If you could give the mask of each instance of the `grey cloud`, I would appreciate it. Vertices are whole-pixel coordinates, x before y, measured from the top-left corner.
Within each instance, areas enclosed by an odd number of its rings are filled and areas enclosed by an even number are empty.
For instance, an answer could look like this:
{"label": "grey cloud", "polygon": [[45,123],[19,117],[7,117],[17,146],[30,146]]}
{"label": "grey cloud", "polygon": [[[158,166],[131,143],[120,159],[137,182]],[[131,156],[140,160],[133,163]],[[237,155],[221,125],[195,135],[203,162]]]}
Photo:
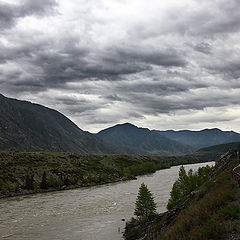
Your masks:
{"label": "grey cloud", "polygon": [[9,4],[5,3],[0,3],[0,30],[5,28],[9,28],[13,26],[15,22],[16,18],[18,18],[18,14],[16,12],[17,7],[14,5]]}
{"label": "grey cloud", "polygon": [[240,17],[239,13],[240,9],[240,5],[238,0],[221,0],[217,1],[201,0],[202,1],[195,0],[195,5],[184,5],[179,7],[173,7],[169,9],[166,15],[165,21],[162,21],[161,17],[156,19],[156,26],[150,26],[145,28],[141,25],[137,25],[128,33],[131,35],[138,38],[140,37],[146,39],[154,37],[162,36],[166,37],[178,34],[184,37],[187,36],[192,36],[198,38],[198,37],[208,39],[215,39],[218,37],[222,37],[223,34],[230,34],[236,32],[240,30]]}
{"label": "grey cloud", "polygon": [[56,1],[54,0],[25,0],[23,3],[18,5],[14,4],[9,4],[4,2],[0,2],[0,30],[8,29],[14,26],[19,18],[23,18],[27,16],[35,15],[39,16],[43,16],[54,13],[54,9],[57,5]]}
{"label": "grey cloud", "polygon": [[240,79],[240,59],[224,59],[219,63],[214,63],[209,66],[206,66],[207,69],[210,70],[211,73],[214,74],[222,75],[224,77],[222,77],[229,85],[230,86],[233,84],[232,88],[233,87],[240,87],[240,83],[236,84],[236,80]]}
{"label": "grey cloud", "polygon": [[123,99],[116,94],[112,94],[112,95],[103,96],[101,97],[111,101],[122,101]]}
{"label": "grey cloud", "polygon": [[[163,20],[156,16],[154,22],[131,23],[127,26],[120,26],[124,36],[112,40],[112,33],[111,16],[106,20],[101,22],[92,12],[88,17],[88,11],[84,14],[85,9],[80,9],[81,15],[67,18],[62,29],[57,29],[56,36],[52,35],[47,28],[31,39],[33,32],[16,32],[23,31],[18,28],[3,32],[2,36],[9,43],[0,45],[0,88],[2,92],[23,97],[27,94],[35,99],[42,99],[42,94],[50,97],[40,102],[56,108],[79,122],[83,119],[88,125],[97,124],[115,123],[125,119],[139,119],[160,114],[171,114],[180,111],[202,110],[208,107],[218,108],[222,106],[239,106],[237,94],[227,94],[226,90],[239,90],[240,64],[237,49],[239,44],[237,41],[240,27],[239,2],[232,0],[223,0],[215,1],[203,0],[198,4],[196,9],[173,8],[168,12]],[[21,5],[0,3],[0,29],[7,29],[15,25],[19,18],[33,15],[39,17],[51,14],[56,11],[56,1],[44,0],[27,0]],[[90,13],[93,2],[89,2],[88,6]],[[121,21],[112,23],[117,28]],[[98,2],[99,12],[102,4]],[[104,30],[103,22],[108,30]],[[59,18],[56,22],[63,21]],[[95,29],[100,36],[95,34]]]}
{"label": "grey cloud", "polygon": [[[211,95],[211,97],[205,98],[205,95],[196,96],[189,94],[184,96],[179,93],[177,95],[173,95],[165,97],[166,96],[150,95],[146,93],[141,95],[133,94],[128,98],[128,102],[133,104],[133,106],[143,113],[149,115],[167,114],[175,112],[181,110],[202,110],[207,107],[219,107],[233,105],[239,104],[238,103],[235,98],[229,94],[223,93],[225,94],[214,93],[214,91],[208,91],[208,95]],[[224,98],[224,103],[223,101]]]}
{"label": "grey cloud", "polygon": [[[0,60],[2,64],[13,61],[17,64],[29,66],[31,70],[32,80],[35,88],[37,82],[41,81],[41,84],[51,88],[56,88],[64,86],[69,82],[88,80],[95,80],[93,81],[103,80],[116,81],[121,80],[123,75],[129,75],[151,70],[153,65],[159,66],[163,68],[179,67],[183,67],[187,64],[183,57],[181,57],[179,53],[173,49],[169,49],[160,51],[145,48],[140,51],[136,51],[136,46],[127,47],[126,48],[113,47],[105,49],[97,49],[80,47],[75,44],[74,39],[64,39],[65,42],[64,47],[57,48],[53,51],[49,51],[49,49],[54,48],[48,41],[43,40],[30,44],[23,44],[22,46],[14,47],[1,47],[1,52],[4,53],[0,56]],[[16,81],[20,76],[24,77],[25,71],[20,74],[16,74]],[[21,81],[19,81],[19,86],[21,85]],[[31,82],[29,81],[29,86],[31,86]],[[39,88],[40,92],[43,88]],[[1,78],[5,77],[3,74]],[[25,85],[23,81],[23,87]]]}
{"label": "grey cloud", "polygon": [[25,0],[24,4],[22,6],[21,4],[20,11],[22,16],[36,15],[43,16],[51,14],[56,13],[55,6],[56,8],[57,4],[56,0]]}
{"label": "grey cloud", "polygon": [[58,97],[55,99],[59,104],[64,106],[64,110],[67,114],[76,115],[83,114],[87,112],[89,114],[91,114],[92,111],[96,111],[98,109],[104,107],[104,104],[107,104],[102,101],[90,101],[83,98],[77,98],[73,96],[68,96],[66,97]]}
{"label": "grey cloud", "polygon": [[211,54],[212,50],[211,52],[212,48],[211,50],[211,45],[205,42],[202,42],[198,44],[193,46],[193,49],[199,52],[201,52],[205,54]]}
{"label": "grey cloud", "polygon": [[82,103],[85,104],[87,103],[87,101],[83,99],[80,100],[75,98],[65,97],[60,97],[56,98],[56,100],[61,102],[62,104],[66,105],[79,106],[81,102],[82,105]]}
{"label": "grey cloud", "polygon": [[133,47],[128,47],[121,49],[112,49],[112,52],[117,54],[113,57],[116,59],[120,59],[124,62],[134,62],[150,64],[166,67],[184,67],[187,63],[185,59],[178,52],[173,49],[160,50],[153,49],[146,47],[142,49],[137,48],[136,46],[131,46]]}
{"label": "grey cloud", "polygon": [[92,114],[90,113],[85,119],[88,123],[100,125],[98,124],[108,124],[109,126],[114,125],[119,122],[123,121],[130,118],[138,119],[139,120],[144,119],[144,116],[138,112],[131,110],[133,111],[125,112],[115,112],[108,114],[103,114],[96,116],[96,114],[92,113]]}

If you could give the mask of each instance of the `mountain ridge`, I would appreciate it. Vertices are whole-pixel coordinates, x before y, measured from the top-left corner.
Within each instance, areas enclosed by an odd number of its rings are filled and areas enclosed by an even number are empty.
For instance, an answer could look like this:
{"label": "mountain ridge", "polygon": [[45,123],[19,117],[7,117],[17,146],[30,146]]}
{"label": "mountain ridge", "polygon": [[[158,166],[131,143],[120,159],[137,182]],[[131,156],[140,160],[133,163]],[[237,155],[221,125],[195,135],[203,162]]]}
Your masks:
{"label": "mountain ridge", "polygon": [[191,147],[172,140],[153,132],[147,128],[140,128],[130,123],[124,123],[122,124],[118,124],[100,131],[96,135],[100,138],[107,142],[111,143],[116,146],[120,147],[126,151],[126,153],[136,154],[153,155],[181,155],[193,152]]}
{"label": "mountain ridge", "polygon": [[92,134],[82,130],[73,122],[61,113],[56,110],[34,103],[5,97],[1,93],[0,98],[0,150],[10,150],[40,151],[63,152],[90,153],[112,153],[117,152],[114,146],[106,143]]}
{"label": "mountain ridge", "polygon": [[221,129],[215,128],[210,129],[206,128],[208,129],[203,129],[198,131],[186,130],[177,130],[179,131],[171,130],[152,130],[155,132],[171,139],[192,146],[196,150],[202,148],[231,142],[235,142],[240,141],[240,134],[234,131],[222,131]]}

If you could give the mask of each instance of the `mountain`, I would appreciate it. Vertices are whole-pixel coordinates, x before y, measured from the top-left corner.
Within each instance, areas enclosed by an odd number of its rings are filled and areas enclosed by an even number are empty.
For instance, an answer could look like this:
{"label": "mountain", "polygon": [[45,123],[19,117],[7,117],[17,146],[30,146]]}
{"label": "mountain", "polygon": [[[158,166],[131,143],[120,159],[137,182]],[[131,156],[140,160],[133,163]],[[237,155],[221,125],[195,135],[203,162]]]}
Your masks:
{"label": "mountain", "polygon": [[181,155],[193,152],[191,147],[173,140],[168,139],[168,138],[157,133],[153,132],[146,128],[139,128],[129,123],[124,124],[119,124],[109,128],[103,130],[98,133],[97,132],[97,136],[105,141],[114,145],[120,148],[122,152],[130,154],[158,155]]}
{"label": "mountain", "polygon": [[158,133],[168,138],[191,146],[195,148],[196,150],[200,148],[216,145],[225,143],[234,142],[240,141],[240,134],[236,132],[232,131],[223,131],[219,129],[215,128],[213,129],[206,129],[199,131],[180,130],[180,131],[169,130],[165,131],[154,130],[155,133]]}
{"label": "mountain", "polygon": [[10,150],[43,151],[89,153],[114,153],[116,149],[111,145],[106,143],[91,133],[83,131],[70,120],[62,114],[57,111],[40,105],[25,101],[22,101],[5,97],[0,94],[0,150]]}

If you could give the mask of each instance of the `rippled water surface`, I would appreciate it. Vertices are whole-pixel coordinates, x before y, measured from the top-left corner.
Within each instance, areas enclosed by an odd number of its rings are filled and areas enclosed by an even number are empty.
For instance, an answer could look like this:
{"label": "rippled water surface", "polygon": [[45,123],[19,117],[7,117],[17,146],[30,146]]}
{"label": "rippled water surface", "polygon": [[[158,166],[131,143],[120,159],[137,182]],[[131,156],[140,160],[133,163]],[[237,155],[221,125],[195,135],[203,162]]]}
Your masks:
{"label": "rippled water surface", "polygon": [[[117,240],[121,239],[125,223],[122,219],[129,219],[133,214],[135,202],[139,186],[143,182],[147,185],[154,195],[155,201],[158,207],[158,211],[162,212],[166,210],[166,206],[172,185],[178,176],[179,166],[168,169],[161,170],[151,175],[142,176],[135,180],[104,185],[79,189],[48,193],[16,197],[5,199],[0,199],[0,239],[29,240]],[[185,166],[186,171],[191,168],[195,171],[199,166],[212,165],[215,163],[210,163],[194,164]]]}

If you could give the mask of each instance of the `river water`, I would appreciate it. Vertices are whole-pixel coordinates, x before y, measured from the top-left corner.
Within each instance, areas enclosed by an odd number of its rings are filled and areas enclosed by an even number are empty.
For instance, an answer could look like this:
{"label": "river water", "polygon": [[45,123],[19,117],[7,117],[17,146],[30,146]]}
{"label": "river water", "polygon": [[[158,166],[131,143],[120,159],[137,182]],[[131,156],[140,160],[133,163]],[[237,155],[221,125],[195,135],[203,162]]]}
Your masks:
{"label": "river water", "polygon": [[[0,239],[29,240],[118,240],[122,238],[122,231],[124,231],[125,222],[121,219],[130,219],[133,215],[134,208],[139,186],[144,182],[152,192],[159,212],[166,212],[166,205],[169,198],[171,189],[174,182],[178,178],[179,165],[169,169],[161,170],[153,174],[139,177],[135,180],[85,188],[48,193],[15,197],[4,199],[0,199]],[[195,170],[202,166],[215,164],[214,162],[197,164],[185,165],[186,170],[192,169]]]}

